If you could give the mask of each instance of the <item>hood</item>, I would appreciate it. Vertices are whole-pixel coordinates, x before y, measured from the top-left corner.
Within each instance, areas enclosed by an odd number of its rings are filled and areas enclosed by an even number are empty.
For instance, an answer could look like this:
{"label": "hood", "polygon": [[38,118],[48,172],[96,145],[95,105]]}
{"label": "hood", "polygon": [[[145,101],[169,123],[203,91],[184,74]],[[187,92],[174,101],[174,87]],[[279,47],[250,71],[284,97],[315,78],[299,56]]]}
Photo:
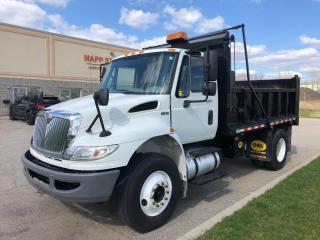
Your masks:
{"label": "hood", "polygon": [[[167,101],[162,101],[170,96],[166,95],[142,95],[132,94],[114,93],[110,93],[109,98],[109,102],[107,106],[99,106],[104,122],[107,122],[119,118],[126,117],[138,114],[145,111],[151,111],[157,109],[168,109],[170,106],[164,106]],[[54,105],[50,106],[47,110],[62,110],[76,113],[80,113],[82,117],[81,129],[88,127],[94,118],[97,114],[95,104],[93,99],[93,95],[87,96],[71,100]],[[152,103],[153,103],[152,107],[148,106],[147,107],[147,103]],[[158,104],[154,105],[156,101]]]}

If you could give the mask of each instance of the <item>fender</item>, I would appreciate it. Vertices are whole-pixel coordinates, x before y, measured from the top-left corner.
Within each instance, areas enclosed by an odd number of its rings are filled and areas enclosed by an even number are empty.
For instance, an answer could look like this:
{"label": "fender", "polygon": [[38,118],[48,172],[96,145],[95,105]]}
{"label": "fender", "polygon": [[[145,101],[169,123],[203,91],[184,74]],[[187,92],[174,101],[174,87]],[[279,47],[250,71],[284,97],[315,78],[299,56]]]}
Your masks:
{"label": "fender", "polygon": [[172,160],[176,165],[180,175],[180,177],[183,183],[183,198],[187,197],[186,196],[188,183],[187,174],[186,162],[184,150],[181,141],[176,133],[172,132],[172,133],[155,137],[152,138],[146,141],[138,148],[136,152],[138,153],[153,152],[161,154],[166,156]]}

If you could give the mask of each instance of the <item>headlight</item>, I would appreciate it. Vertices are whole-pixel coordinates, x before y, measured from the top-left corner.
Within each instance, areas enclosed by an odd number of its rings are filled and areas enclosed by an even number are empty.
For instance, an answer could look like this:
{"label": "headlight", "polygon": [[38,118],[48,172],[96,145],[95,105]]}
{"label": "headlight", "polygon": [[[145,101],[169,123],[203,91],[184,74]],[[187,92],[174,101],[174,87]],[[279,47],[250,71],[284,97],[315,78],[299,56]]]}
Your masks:
{"label": "headlight", "polygon": [[114,152],[118,147],[118,145],[110,145],[108,146],[86,147],[72,147],[68,148],[64,155],[65,159],[76,160],[94,160],[105,157],[106,156]]}

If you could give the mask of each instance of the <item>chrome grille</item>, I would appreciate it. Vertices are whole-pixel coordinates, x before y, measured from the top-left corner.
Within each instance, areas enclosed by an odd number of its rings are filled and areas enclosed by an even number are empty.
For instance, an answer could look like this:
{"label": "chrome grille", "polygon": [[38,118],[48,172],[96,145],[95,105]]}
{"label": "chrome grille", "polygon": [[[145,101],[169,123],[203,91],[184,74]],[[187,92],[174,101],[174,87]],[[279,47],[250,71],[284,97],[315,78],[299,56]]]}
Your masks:
{"label": "chrome grille", "polygon": [[51,156],[57,156],[61,155],[67,146],[67,138],[70,122],[68,119],[57,117],[48,118],[44,115],[41,115],[36,118],[33,134],[33,146],[39,151],[45,154],[49,152]]}

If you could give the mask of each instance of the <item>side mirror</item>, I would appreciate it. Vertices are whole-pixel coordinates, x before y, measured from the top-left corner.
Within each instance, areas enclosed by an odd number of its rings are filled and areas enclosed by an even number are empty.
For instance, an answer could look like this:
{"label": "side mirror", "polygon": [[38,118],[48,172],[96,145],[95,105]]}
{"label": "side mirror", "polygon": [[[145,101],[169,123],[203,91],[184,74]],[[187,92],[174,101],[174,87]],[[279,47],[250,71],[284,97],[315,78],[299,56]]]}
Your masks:
{"label": "side mirror", "polygon": [[218,55],[217,50],[212,49],[208,49],[205,53],[204,62],[204,81],[203,94],[205,95],[214,96],[216,93],[216,82],[218,74]]}
{"label": "side mirror", "polygon": [[205,82],[202,90],[203,94],[203,95],[214,96],[216,95],[216,91],[217,89],[216,85],[216,81],[210,81],[209,84],[209,86],[207,87]]}
{"label": "side mirror", "polygon": [[4,99],[3,102],[5,104],[10,104],[12,102],[10,100],[6,99]]}
{"label": "side mirror", "polygon": [[108,89],[100,89],[100,90],[94,93],[93,97],[96,102],[100,105],[102,106],[106,106],[108,105],[109,97],[109,93]]}

